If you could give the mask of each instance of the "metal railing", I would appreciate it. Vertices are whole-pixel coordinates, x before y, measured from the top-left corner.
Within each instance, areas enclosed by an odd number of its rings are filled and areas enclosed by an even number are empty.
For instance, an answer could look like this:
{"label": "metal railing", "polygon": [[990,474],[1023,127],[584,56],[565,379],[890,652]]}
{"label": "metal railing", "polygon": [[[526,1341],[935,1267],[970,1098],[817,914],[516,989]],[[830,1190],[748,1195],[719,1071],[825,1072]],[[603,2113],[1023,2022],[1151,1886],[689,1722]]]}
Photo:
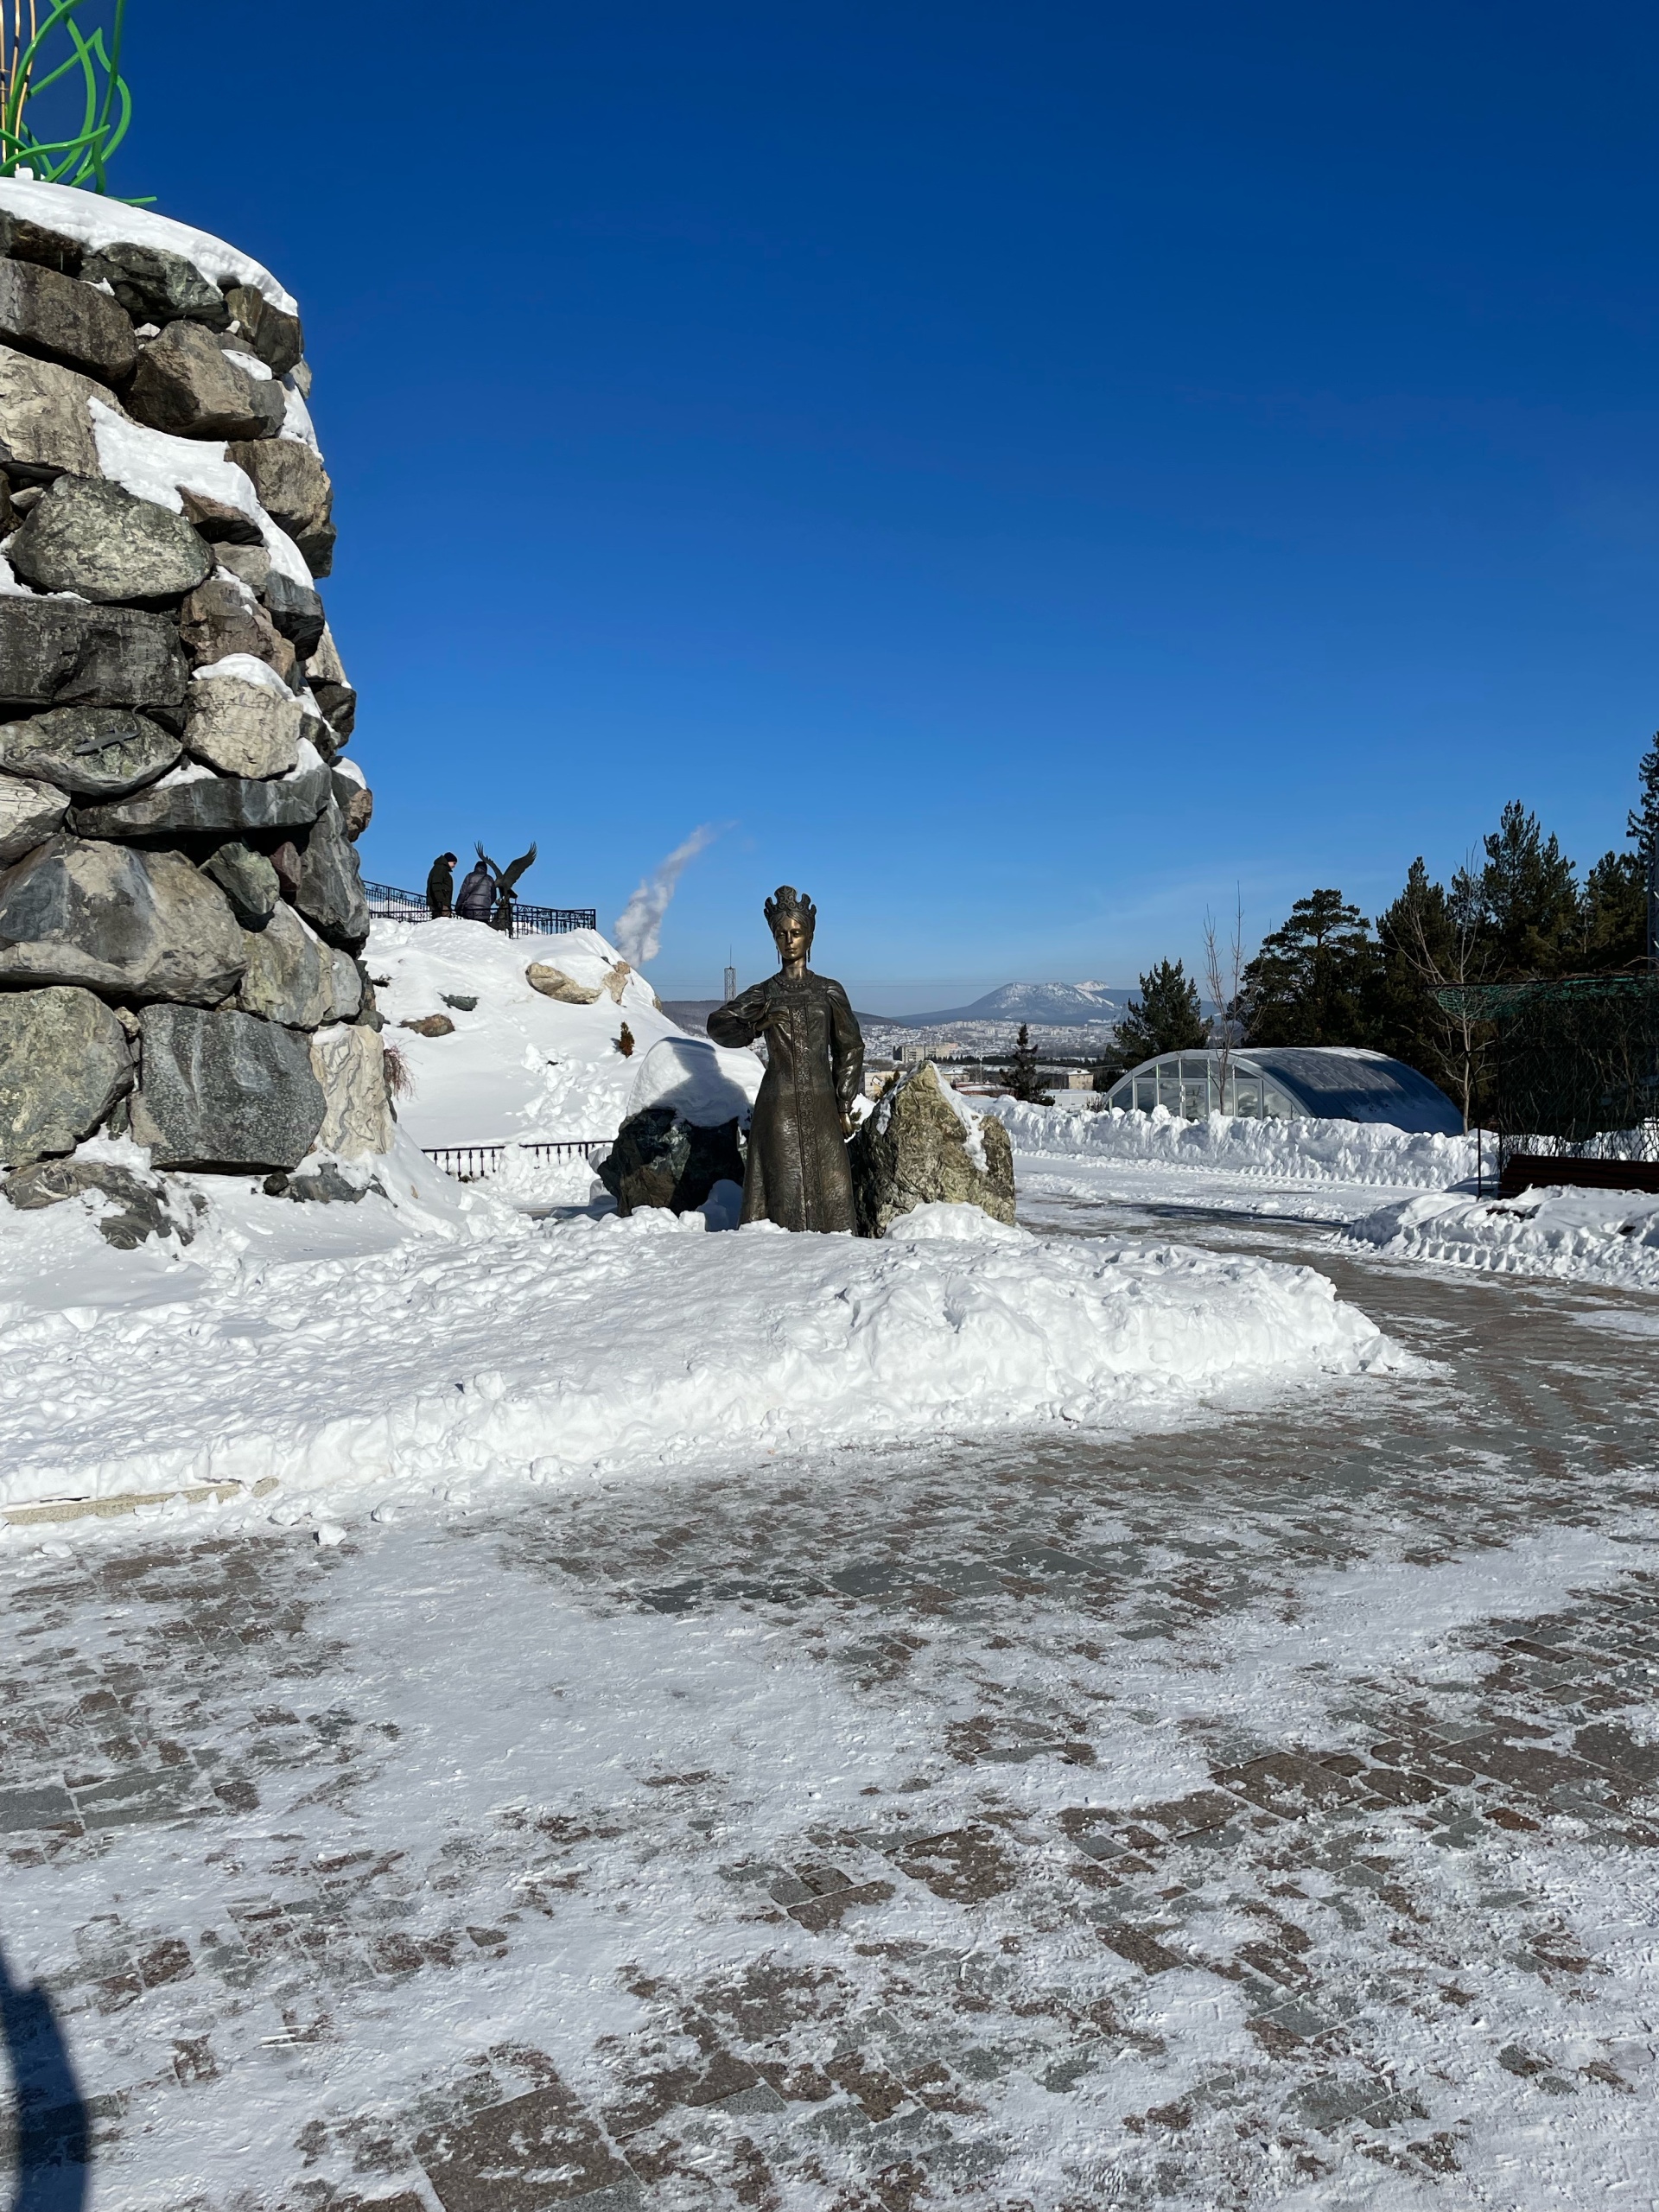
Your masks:
{"label": "metal railing", "polygon": [[540,1160],[579,1157],[590,1160],[595,1153],[607,1150],[613,1140],[608,1138],[526,1141],[423,1147],[423,1154],[445,1173],[463,1182],[481,1179],[499,1171],[503,1156],[510,1151],[531,1154]]}
{"label": "metal railing", "polygon": [[[515,937],[536,934],[562,934],[573,930],[598,928],[596,909],[566,909],[513,901],[509,934]],[[431,918],[423,895],[381,882],[365,881],[363,887],[372,918],[407,923],[424,923]]]}

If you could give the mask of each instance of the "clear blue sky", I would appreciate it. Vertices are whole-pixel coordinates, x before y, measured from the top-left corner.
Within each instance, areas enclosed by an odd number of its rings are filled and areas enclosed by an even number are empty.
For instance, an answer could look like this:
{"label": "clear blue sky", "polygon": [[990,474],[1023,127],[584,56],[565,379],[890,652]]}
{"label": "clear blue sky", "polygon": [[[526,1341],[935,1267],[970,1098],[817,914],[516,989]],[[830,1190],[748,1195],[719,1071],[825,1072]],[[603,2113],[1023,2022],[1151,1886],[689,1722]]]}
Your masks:
{"label": "clear blue sky", "polygon": [[1537,808],[1582,863],[1620,839],[1637,756],[1655,724],[1659,474],[1655,291],[1659,18],[1640,6],[1020,5],[437,7],[297,1],[201,10],[132,0],[129,54],[139,115],[115,182],[264,257],[302,300],[342,541],[327,603],[362,704],[356,748],[378,795],[365,872],[416,886],[435,850],[542,847],[526,894],[617,913],[643,871],[703,820],[732,825],[684,876],[654,977],[670,993],[713,990],[730,941],[746,978],[769,964],[759,902],[783,878],[817,896],[821,968],[918,1007],[1018,977],[1129,979],[1154,957],[1195,952],[1203,910],[1242,893],[1252,938],[1318,883],[1380,908],[1417,852],[1448,871],[1515,795]]}

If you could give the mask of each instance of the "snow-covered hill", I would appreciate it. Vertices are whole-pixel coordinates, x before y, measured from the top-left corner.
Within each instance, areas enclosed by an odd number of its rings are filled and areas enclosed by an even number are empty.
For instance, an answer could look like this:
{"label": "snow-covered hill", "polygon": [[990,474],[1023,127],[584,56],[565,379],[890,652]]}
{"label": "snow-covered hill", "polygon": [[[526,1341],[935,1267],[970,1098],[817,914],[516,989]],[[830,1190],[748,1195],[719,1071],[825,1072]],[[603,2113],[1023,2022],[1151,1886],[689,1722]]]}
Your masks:
{"label": "snow-covered hill", "polygon": [[[469,921],[448,920],[420,925],[375,922],[365,957],[386,1023],[385,1040],[401,1048],[413,1078],[413,1091],[398,1103],[399,1124],[418,1146],[433,1147],[548,1139],[612,1137],[625,1116],[646,1055],[657,1041],[685,1034],[659,1007],[646,981],[633,970],[619,975],[621,957],[601,934],[590,931],[510,938]],[[532,963],[555,968],[597,997],[588,1005],[566,1003],[533,989],[525,976]],[[751,1100],[758,1090],[762,1066],[753,1052],[720,1053],[721,1066]],[[453,1022],[453,1033],[428,1037],[401,1025],[435,1015]],[[619,1049],[625,1024],[635,1045],[631,1058]]]}
{"label": "snow-covered hill", "polygon": [[895,1027],[925,1028],[959,1021],[1026,1023],[1052,1027],[1071,1027],[1097,1023],[1114,1027],[1133,993],[1130,988],[1087,981],[1077,982],[1015,982],[999,987],[967,1006],[916,1015],[886,1017]]}

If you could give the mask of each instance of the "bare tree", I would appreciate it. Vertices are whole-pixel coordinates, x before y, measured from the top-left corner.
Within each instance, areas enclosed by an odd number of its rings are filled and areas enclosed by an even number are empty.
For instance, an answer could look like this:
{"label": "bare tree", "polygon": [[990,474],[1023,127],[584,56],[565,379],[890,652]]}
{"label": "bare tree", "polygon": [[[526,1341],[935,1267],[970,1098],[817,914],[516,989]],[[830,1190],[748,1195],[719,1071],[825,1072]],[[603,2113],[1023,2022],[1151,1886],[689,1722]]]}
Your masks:
{"label": "bare tree", "polygon": [[1471,853],[1453,879],[1446,899],[1446,934],[1439,950],[1429,943],[1422,903],[1414,901],[1410,909],[1403,950],[1427,996],[1446,1040],[1444,1058],[1459,1069],[1460,1103],[1465,1130],[1471,1128],[1491,1049],[1493,1034],[1490,1020],[1476,1010],[1479,1002],[1471,995],[1472,988],[1490,979],[1494,953],[1485,925],[1484,900]]}
{"label": "bare tree", "polygon": [[1224,944],[1218,938],[1215,917],[1206,909],[1204,925],[1206,986],[1217,1011],[1211,1035],[1218,1052],[1218,1102],[1220,1111],[1227,1112],[1228,1081],[1236,1039],[1234,1033],[1243,969],[1242,893],[1236,885],[1236,909],[1234,928],[1230,940]]}

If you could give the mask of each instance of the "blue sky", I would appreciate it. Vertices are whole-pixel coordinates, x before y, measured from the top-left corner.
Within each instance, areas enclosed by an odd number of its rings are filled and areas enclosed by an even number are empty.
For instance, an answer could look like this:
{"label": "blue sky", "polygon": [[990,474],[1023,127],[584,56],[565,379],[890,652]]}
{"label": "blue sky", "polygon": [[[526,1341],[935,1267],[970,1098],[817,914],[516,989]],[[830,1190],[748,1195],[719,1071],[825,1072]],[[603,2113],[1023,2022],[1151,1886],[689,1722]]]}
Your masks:
{"label": "blue sky", "polygon": [[527,895],[617,913],[642,874],[702,821],[730,825],[683,876],[653,977],[670,994],[714,990],[730,944],[746,978],[770,965],[760,900],[785,878],[818,899],[817,965],[895,1006],[951,1003],[1011,978],[1130,979],[1155,957],[1194,954],[1205,905],[1230,911],[1238,885],[1253,940],[1318,883],[1380,908],[1418,851],[1446,872],[1519,796],[1586,862],[1618,841],[1659,696],[1654,670],[1659,498],[1654,281],[1659,28],[1638,6],[904,6],[424,7],[168,8],[133,0],[128,54],[138,115],[115,185],[255,251],[302,296],[342,541],[327,601],[362,702],[356,747],[378,795],[365,872],[417,886],[434,851],[541,844]]}

